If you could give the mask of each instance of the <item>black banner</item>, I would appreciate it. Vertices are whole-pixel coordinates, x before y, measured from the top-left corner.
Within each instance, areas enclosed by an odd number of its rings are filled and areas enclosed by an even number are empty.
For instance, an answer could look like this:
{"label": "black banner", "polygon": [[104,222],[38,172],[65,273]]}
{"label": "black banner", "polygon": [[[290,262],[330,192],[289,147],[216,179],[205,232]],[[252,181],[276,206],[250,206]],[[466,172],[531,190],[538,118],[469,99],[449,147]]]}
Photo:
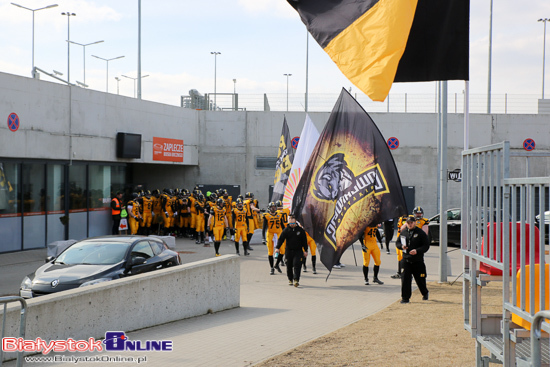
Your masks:
{"label": "black banner", "polygon": [[282,132],[279,143],[278,156],[274,181],[274,187],[271,201],[283,200],[285,189],[291,170],[294,157],[294,151],[291,145],[291,139],[289,130],[285,116],[283,123]]}
{"label": "black banner", "polygon": [[330,272],[333,265],[339,261],[342,254],[350,245],[356,241],[367,226],[372,226],[391,218],[399,217],[406,214],[406,206],[399,176],[392,156],[384,138],[371,118],[347,91],[343,89],[305,169],[294,196],[292,211],[320,248],[321,261]]}

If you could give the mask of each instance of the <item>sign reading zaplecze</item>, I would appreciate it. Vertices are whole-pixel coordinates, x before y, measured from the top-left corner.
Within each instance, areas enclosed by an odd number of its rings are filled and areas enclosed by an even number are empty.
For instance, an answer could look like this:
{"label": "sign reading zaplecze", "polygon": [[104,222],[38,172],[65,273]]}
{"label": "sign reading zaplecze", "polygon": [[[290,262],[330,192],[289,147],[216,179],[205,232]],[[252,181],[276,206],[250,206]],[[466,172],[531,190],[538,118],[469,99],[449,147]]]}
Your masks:
{"label": "sign reading zaplecze", "polygon": [[183,162],[184,146],[183,140],[174,139],[157,137],[153,137],[153,161],[160,161]]}

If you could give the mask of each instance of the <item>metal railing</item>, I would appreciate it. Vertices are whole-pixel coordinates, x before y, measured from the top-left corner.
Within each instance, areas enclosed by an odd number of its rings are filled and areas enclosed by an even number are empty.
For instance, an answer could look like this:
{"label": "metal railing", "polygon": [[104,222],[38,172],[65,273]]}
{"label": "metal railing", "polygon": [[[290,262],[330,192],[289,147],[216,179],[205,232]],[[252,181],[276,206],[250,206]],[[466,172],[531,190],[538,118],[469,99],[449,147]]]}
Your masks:
{"label": "metal railing", "polygon": [[[20,302],[21,307],[19,327],[19,337],[23,339],[25,338],[26,321],[27,307],[26,301],[22,297],[14,296],[7,296],[5,297],[0,297],[0,304],[4,304],[3,305],[2,332],[0,340],[3,340],[5,336],[6,324],[7,304],[11,302]],[[23,360],[22,356],[23,352],[21,351],[17,353],[17,367],[23,366],[22,365]],[[0,348],[0,367],[3,363],[3,348]]]}
{"label": "metal railing", "polygon": [[541,367],[541,330],[542,322],[546,319],[550,319],[550,311],[539,311],[535,316],[532,324],[530,336],[531,338],[531,354],[532,358],[531,361],[531,365],[535,367]]}
{"label": "metal railing", "polygon": [[[535,327],[536,311],[548,309],[547,299],[549,282],[545,248],[546,238],[546,229],[544,225],[536,226],[535,217],[540,212],[539,223],[544,223],[544,213],[550,206],[550,177],[531,177],[510,178],[510,167],[515,159],[527,160],[533,157],[550,157],[550,152],[531,153],[518,151],[512,152],[507,141],[499,144],[463,151],[462,216],[462,237],[461,250],[464,256],[464,326],[477,341],[477,366],[483,365],[489,358],[481,356],[481,344],[493,351],[500,348],[499,355],[504,366],[516,365],[516,357],[533,361],[534,355],[526,355],[523,350],[516,350],[516,344],[521,343],[526,334],[523,330]],[[502,297],[503,303],[501,315],[489,315],[482,312],[483,303],[481,289],[490,281],[502,281]],[[544,322],[541,328],[550,333],[550,325]]]}
{"label": "metal railing", "polygon": [[[283,93],[250,94],[218,93],[216,97],[217,107],[213,103],[213,94],[202,95],[193,89],[190,95],[181,97],[181,105],[188,108],[201,109],[235,110],[235,100],[238,99],[238,110],[255,111],[287,111],[287,95]],[[438,113],[438,94],[391,93],[384,102],[374,102],[362,93],[352,93],[356,100],[370,113]],[[539,95],[531,94],[492,94],[491,110],[493,114],[537,114]],[[330,112],[339,96],[339,93],[308,93],[308,112]],[[487,108],[487,96],[482,94],[470,94],[470,102],[469,111],[473,114],[486,114]],[[460,93],[449,93],[447,102],[449,113],[464,113],[464,95]],[[288,97],[288,111],[305,111],[305,94],[299,93],[290,93]]]}

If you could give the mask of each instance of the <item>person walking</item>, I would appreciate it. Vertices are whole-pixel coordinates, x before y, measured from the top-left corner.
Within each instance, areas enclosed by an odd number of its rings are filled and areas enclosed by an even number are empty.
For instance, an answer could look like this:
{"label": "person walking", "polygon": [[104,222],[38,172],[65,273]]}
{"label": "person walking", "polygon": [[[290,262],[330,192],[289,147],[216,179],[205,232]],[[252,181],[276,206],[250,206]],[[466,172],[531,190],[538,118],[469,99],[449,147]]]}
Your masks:
{"label": "person walking", "polygon": [[279,266],[279,262],[280,258],[276,259],[278,264],[274,265],[274,244],[284,229],[283,218],[281,213],[277,211],[276,203],[270,202],[268,206],[269,211],[263,214],[263,226],[262,233],[263,243],[267,246],[268,252],[268,259],[270,267],[270,275],[274,275],[276,269],[279,273],[283,273]]}
{"label": "person walking", "polygon": [[[313,274],[317,274],[316,267],[316,252],[317,246],[315,240],[306,232],[307,241],[310,251],[311,255],[311,259],[312,269]],[[307,273],[307,267],[306,263],[307,261],[307,257],[303,259],[303,271]]]}
{"label": "person walking", "polygon": [[212,231],[214,243],[215,252],[215,256],[220,256],[219,250],[223,236],[228,226],[225,209],[224,200],[220,198],[218,198],[215,206],[211,210],[211,215],[209,216],[208,227],[209,230]]}
{"label": "person walking", "polygon": [[393,238],[394,230],[394,217],[383,222],[383,226],[385,239],[386,250],[387,254],[390,254],[390,246],[389,248],[390,243]]}
{"label": "person walking", "polygon": [[401,292],[402,296],[401,303],[409,303],[411,295],[412,277],[414,277],[416,283],[422,295],[422,300],[428,300],[429,296],[429,292],[426,285],[426,267],[424,261],[424,255],[429,249],[430,245],[426,233],[420,228],[418,228],[415,216],[411,215],[406,218],[406,227],[401,230],[400,240],[397,244],[398,248],[403,251],[403,259],[402,263],[403,271],[401,280],[402,284]]}
{"label": "person walking", "polygon": [[378,275],[381,262],[380,257],[381,252],[377,245],[377,238],[376,234],[378,230],[376,225],[372,226],[368,226],[361,237],[362,246],[363,262],[363,272],[365,281],[365,285],[369,285],[369,268],[370,258],[372,257],[374,261],[374,266],[373,270],[374,274],[373,282],[381,285],[385,283],[379,280]]}
{"label": "person walking", "polygon": [[303,258],[307,257],[308,253],[307,252],[308,247],[306,234],[305,230],[297,225],[296,218],[290,214],[288,226],[282,231],[281,235],[278,239],[275,252],[275,256],[279,256],[279,250],[286,240],[285,259],[286,259],[287,275],[289,281],[289,285],[299,286],[300,275]]}
{"label": "person walking", "polygon": [[234,234],[234,238],[235,244],[236,254],[239,255],[239,242],[242,237],[244,253],[245,256],[249,256],[248,248],[247,235],[247,227],[246,210],[244,209],[242,197],[236,200],[236,206],[232,210],[232,215],[233,219],[232,222],[234,226],[233,230]]}
{"label": "person walking", "polygon": [[247,213],[247,226],[248,230],[247,237],[247,251],[252,251],[253,250],[250,244],[250,242],[254,233],[255,227],[255,222],[254,217],[255,213],[259,213],[260,209],[257,208],[254,203],[254,195],[252,192],[248,192],[245,194],[244,207]]}

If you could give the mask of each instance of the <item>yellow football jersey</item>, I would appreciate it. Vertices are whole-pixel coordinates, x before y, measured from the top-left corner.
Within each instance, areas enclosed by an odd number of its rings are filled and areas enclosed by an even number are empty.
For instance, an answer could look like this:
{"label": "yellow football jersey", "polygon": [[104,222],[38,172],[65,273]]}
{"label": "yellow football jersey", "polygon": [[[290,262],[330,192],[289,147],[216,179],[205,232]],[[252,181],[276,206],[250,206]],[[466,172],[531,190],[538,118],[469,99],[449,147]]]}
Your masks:
{"label": "yellow football jersey", "polygon": [[216,206],[213,209],[214,213],[212,217],[213,218],[212,227],[224,227],[225,225],[224,219],[226,215],[226,211],[224,208],[220,209]]}
{"label": "yellow football jersey", "polygon": [[263,215],[264,221],[268,222],[267,223],[267,231],[271,233],[279,233],[282,231],[283,227],[283,223],[282,221],[283,217],[281,213],[276,211],[275,214],[268,212]]}
{"label": "yellow football jersey", "polygon": [[247,226],[246,217],[246,211],[243,206],[243,209],[239,210],[238,208],[234,208],[232,212],[235,216],[235,220],[234,227],[237,228],[242,228]]}

